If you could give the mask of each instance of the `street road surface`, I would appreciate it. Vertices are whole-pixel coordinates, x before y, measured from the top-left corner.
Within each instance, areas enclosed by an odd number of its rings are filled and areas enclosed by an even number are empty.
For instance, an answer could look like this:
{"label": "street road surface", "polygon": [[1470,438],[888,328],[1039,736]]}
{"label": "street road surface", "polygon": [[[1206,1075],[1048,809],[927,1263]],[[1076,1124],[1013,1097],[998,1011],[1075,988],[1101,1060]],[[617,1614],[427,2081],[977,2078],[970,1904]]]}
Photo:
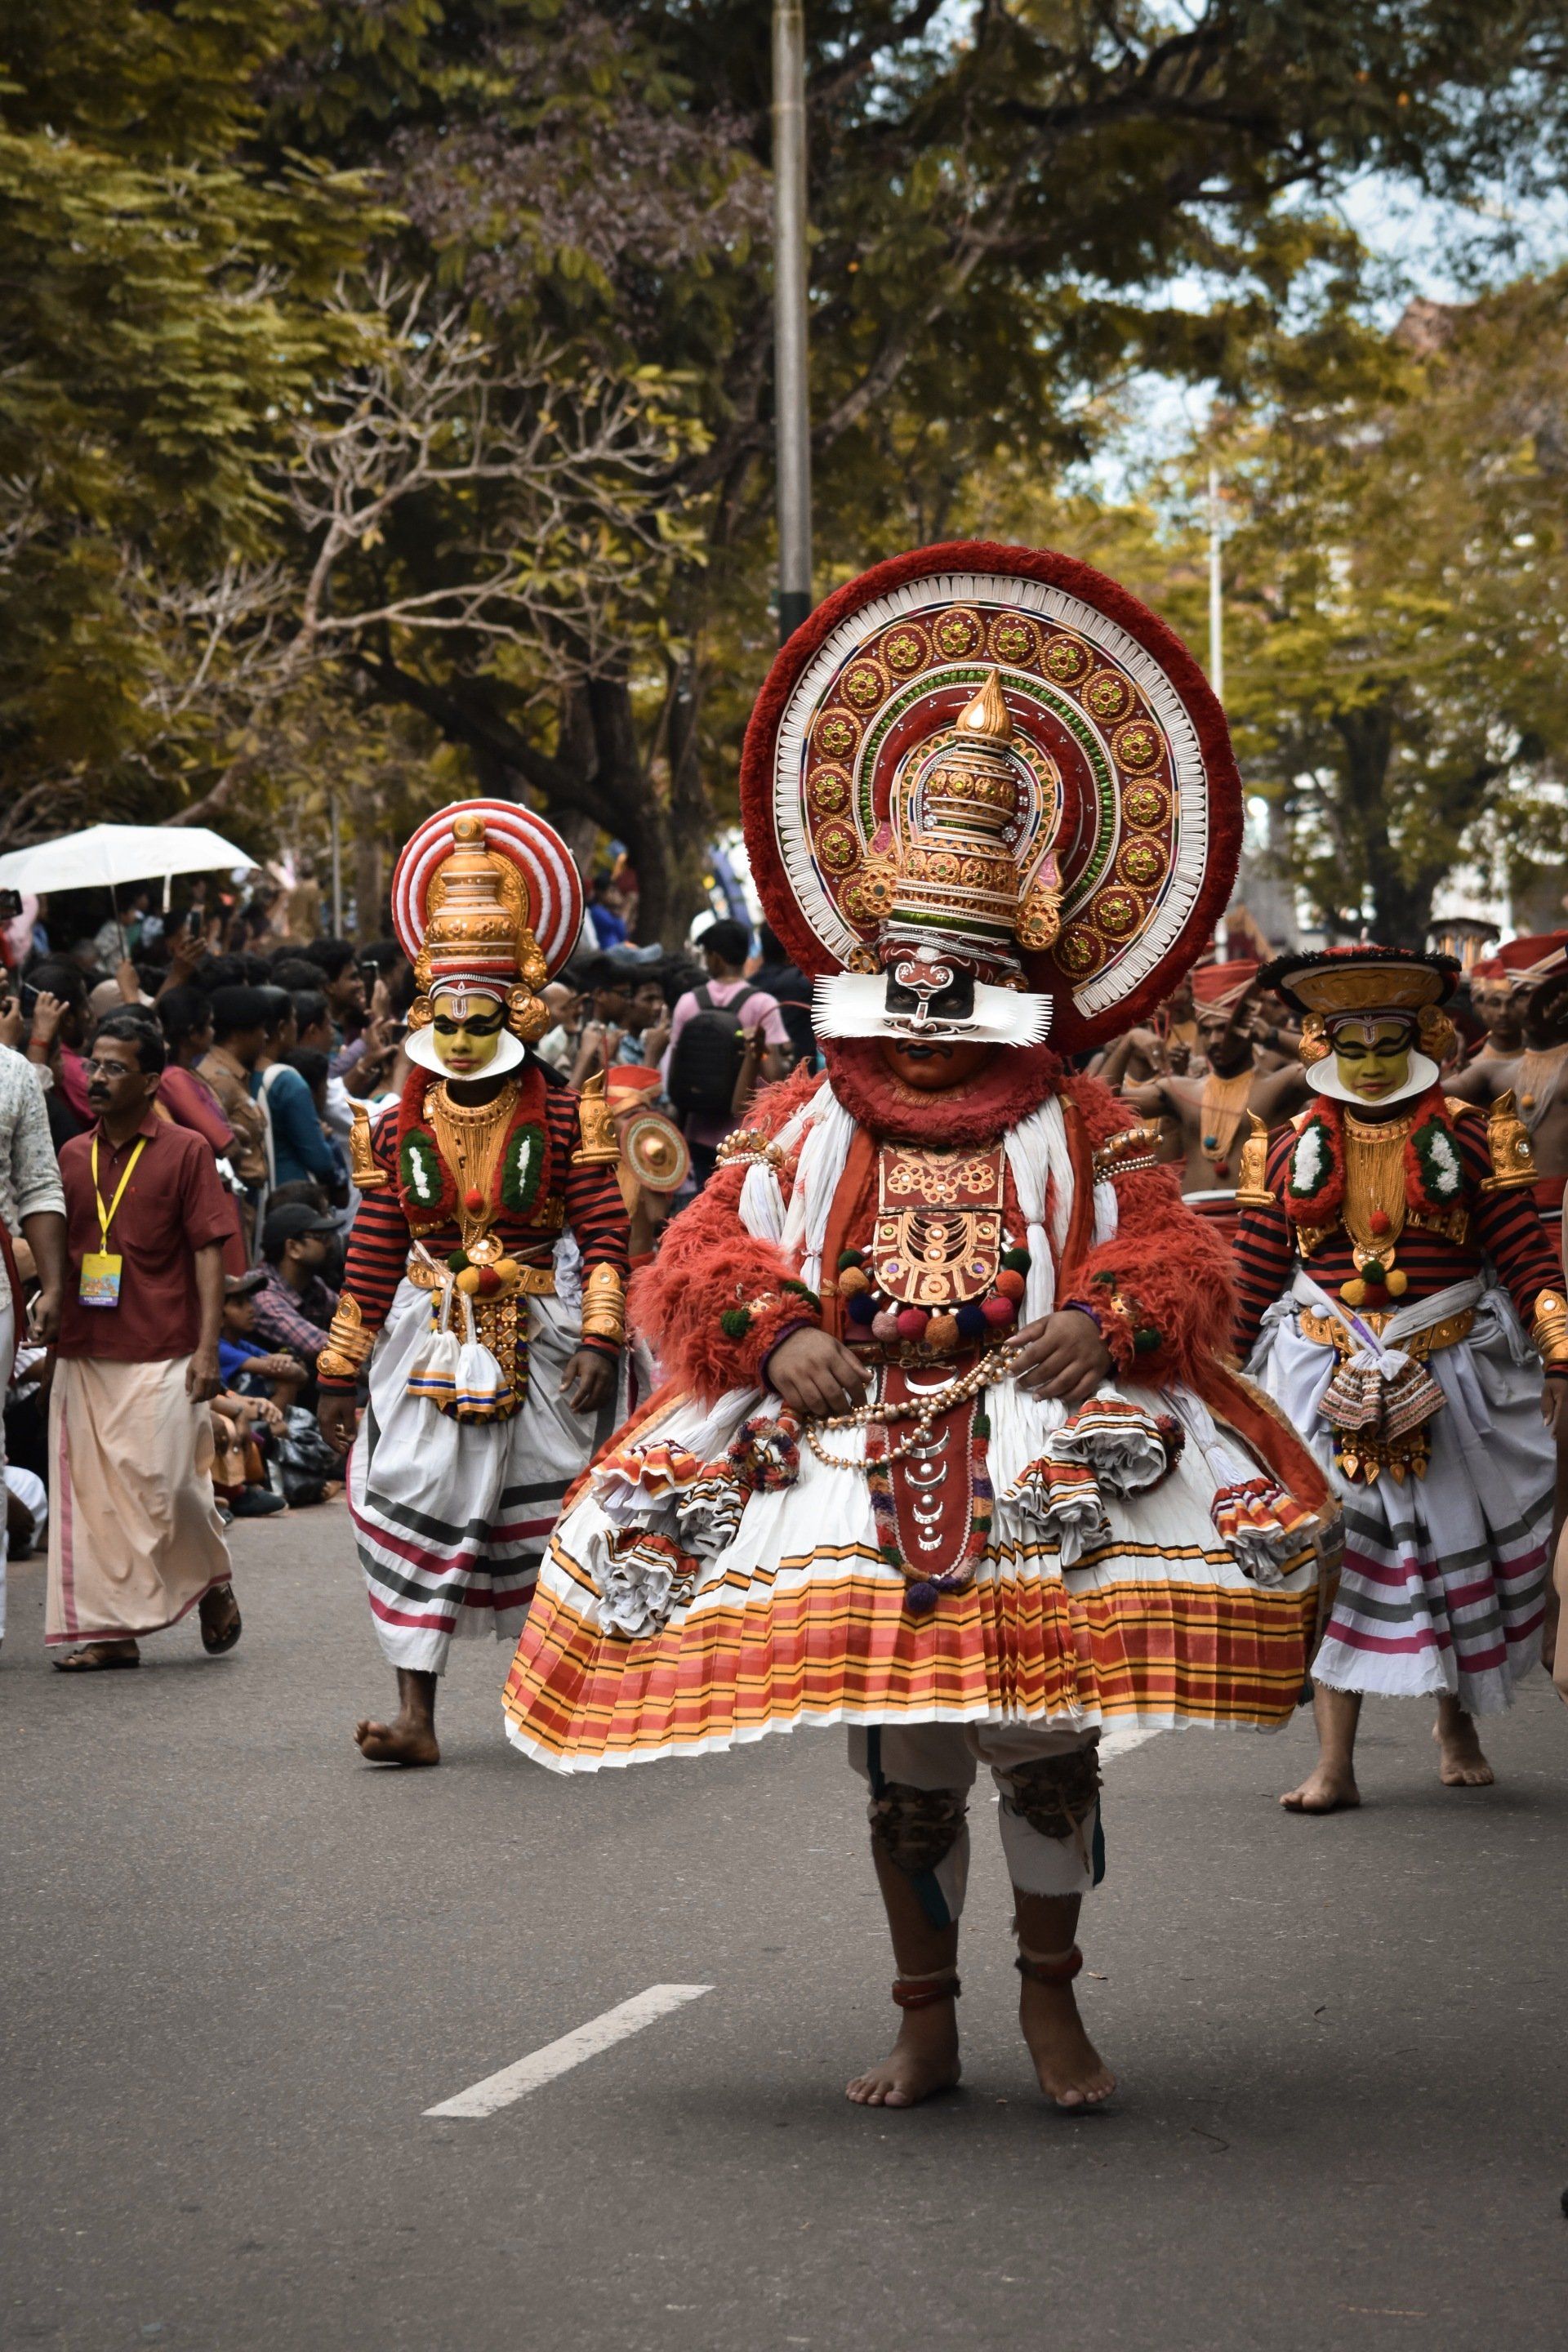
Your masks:
{"label": "street road surface", "polygon": [[851,2108],[841,2086],[893,2033],[889,1966],[841,1734],[802,1733],[724,1758],[560,1781],[516,1758],[500,1732],[500,1652],[464,1644],[442,1693],[443,1768],[408,1776],[365,1768],[350,1744],[355,1715],[389,1704],[341,1505],[234,1530],[246,1636],[229,1659],[207,1661],[192,1622],[145,1645],[141,1672],[67,1681],[42,1654],[42,1563],[17,1564],[0,1678],[5,2063],[0,2344],[182,2352],[1560,2352],[1567,2338],[1568,1717],[1541,1678],[1489,1742],[1503,1784],[1479,1796],[1440,1790],[1423,1709],[1375,1706],[1363,1741],[1364,1811],[1324,1822],[1285,1818],[1273,1801],[1308,1765],[1307,1717],[1279,1739],[1191,1733],[1124,1749],[1108,1767],[1109,1877],[1086,1922],[1085,2010],[1125,2086],[1113,2115],[1068,2120],[1034,2093],[1015,2025],[1006,1895],[989,1803],[978,1792],[962,2016],[967,2074],[961,2094],[910,2114]]}

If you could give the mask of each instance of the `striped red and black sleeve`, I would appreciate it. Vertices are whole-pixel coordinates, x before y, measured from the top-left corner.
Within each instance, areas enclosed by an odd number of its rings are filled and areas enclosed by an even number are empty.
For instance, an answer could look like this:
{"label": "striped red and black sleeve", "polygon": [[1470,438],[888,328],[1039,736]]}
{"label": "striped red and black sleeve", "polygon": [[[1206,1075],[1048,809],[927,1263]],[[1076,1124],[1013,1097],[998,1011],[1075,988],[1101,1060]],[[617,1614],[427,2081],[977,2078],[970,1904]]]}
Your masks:
{"label": "striped red and black sleeve", "polygon": [[1276,1196],[1266,1205],[1246,1208],[1240,1214],[1233,1244],[1237,1306],[1231,1342],[1237,1358],[1244,1365],[1256,1343],[1264,1313],[1284,1292],[1289,1280],[1294,1244],[1282,1200],[1297,1134],[1289,1128],[1269,1148],[1266,1188]]}
{"label": "striped red and black sleeve", "polygon": [[[380,1330],[407,1265],[411,1236],[395,1179],[395,1142],[398,1117],[397,1106],[391,1106],[372,1125],[372,1149],[377,1163],[389,1179],[385,1188],[363,1193],[347,1247],[342,1297],[351,1297],[360,1310],[363,1329],[373,1334]],[[356,1382],[317,1372],[322,1390],[352,1391]]]}
{"label": "striped red and black sleeve", "polygon": [[1528,1331],[1531,1326],[1538,1296],[1543,1290],[1563,1291],[1563,1275],[1557,1255],[1537,1209],[1531,1186],[1524,1185],[1485,1192],[1479,1186],[1492,1171],[1483,1114],[1459,1116],[1455,1122],[1465,1163],[1475,1188],[1470,1235],[1478,1247],[1486,1251]]}
{"label": "striped red and black sleeve", "polygon": [[[611,1265],[625,1286],[630,1275],[629,1219],[614,1163],[572,1165],[572,1156],[581,1143],[577,1094],[573,1090],[551,1088],[545,1104],[553,1167],[564,1173],[558,1181],[565,1206],[567,1224],[580,1249],[584,1284],[594,1266]],[[582,1344],[613,1357],[620,1352],[611,1342],[587,1335]]]}

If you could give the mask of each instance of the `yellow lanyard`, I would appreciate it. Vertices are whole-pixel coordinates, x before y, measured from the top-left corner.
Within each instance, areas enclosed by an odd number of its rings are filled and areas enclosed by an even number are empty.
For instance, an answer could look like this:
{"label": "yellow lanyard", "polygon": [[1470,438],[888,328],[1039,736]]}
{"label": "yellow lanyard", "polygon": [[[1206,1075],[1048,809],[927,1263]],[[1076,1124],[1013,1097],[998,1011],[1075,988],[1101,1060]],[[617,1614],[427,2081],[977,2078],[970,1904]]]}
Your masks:
{"label": "yellow lanyard", "polygon": [[140,1137],[122,1174],[111,1202],[106,1211],[99,1181],[99,1137],[94,1133],[91,1149],[91,1167],[96,1202],[100,1226],[100,1251],[107,1255],[110,1223],[119,1209],[134,1169],[145,1147],[146,1137]]}

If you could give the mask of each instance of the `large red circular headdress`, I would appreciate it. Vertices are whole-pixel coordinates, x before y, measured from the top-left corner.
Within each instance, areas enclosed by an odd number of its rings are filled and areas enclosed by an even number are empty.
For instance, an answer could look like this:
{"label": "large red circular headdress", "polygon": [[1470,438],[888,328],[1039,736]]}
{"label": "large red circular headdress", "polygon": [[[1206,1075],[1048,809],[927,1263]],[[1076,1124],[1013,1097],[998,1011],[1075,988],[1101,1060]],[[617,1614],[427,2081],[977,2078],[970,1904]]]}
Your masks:
{"label": "large red circular headdress", "polygon": [[[581,877],[566,845],[548,823],[517,803],[481,798],[449,804],[423,821],[399,856],[391,886],[393,920],[398,941],[413,963],[425,947],[431,917],[431,883],[455,854],[454,823],[460,818],[476,817],[483,822],[485,850],[502,862],[521,885],[520,911],[545,969],[532,984],[542,986],[565,964],[576,944],[584,914]],[[470,959],[468,970],[478,978],[480,963]],[[510,979],[519,977],[515,957]]]}
{"label": "large red circular headdress", "polygon": [[[1054,1000],[1050,1043],[1064,1053],[1083,1052],[1147,1014],[1197,958],[1233,887],[1242,832],[1241,786],[1221,707],[1181,640],[1136,598],[1093,568],[1063,555],[982,541],[930,547],[875,567],[828,598],[778,653],[748,726],[740,784],[751,867],[769,920],[802,970],[815,976],[875,968],[890,828],[897,835],[900,797],[913,808],[924,753],[927,775],[994,673],[1012,727],[1005,755],[1017,779],[1017,813],[1006,845],[1022,876],[1048,877],[1056,936],[1043,948],[1018,942],[1016,962],[1028,990]],[[944,875],[938,829],[954,812],[949,764],[941,812],[920,840],[922,875]]]}

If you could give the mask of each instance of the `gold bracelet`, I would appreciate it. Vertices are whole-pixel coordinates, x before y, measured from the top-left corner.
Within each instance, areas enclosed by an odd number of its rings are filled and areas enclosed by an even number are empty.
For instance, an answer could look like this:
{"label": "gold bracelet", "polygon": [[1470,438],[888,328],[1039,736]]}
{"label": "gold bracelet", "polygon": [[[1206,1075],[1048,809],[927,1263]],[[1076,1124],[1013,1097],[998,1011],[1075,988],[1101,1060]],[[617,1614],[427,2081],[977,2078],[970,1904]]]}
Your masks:
{"label": "gold bracelet", "polygon": [[581,1337],[597,1339],[620,1347],[625,1340],[625,1286],[619,1274],[610,1265],[599,1264],[593,1268],[584,1286]]}
{"label": "gold bracelet", "polygon": [[329,1351],[336,1362],[347,1361],[351,1375],[374,1351],[375,1335],[363,1328],[362,1313],[357,1301],[345,1291],[341,1296],[328,1331],[328,1349],[317,1361],[321,1364]]}
{"label": "gold bracelet", "polygon": [[1544,1289],[1536,1298],[1531,1334],[1545,1363],[1550,1366],[1560,1366],[1568,1361],[1568,1301],[1559,1293]]}
{"label": "gold bracelet", "polygon": [[359,1366],[355,1361],[329,1347],[318,1355],[316,1367],[318,1377],[357,1383]]}

